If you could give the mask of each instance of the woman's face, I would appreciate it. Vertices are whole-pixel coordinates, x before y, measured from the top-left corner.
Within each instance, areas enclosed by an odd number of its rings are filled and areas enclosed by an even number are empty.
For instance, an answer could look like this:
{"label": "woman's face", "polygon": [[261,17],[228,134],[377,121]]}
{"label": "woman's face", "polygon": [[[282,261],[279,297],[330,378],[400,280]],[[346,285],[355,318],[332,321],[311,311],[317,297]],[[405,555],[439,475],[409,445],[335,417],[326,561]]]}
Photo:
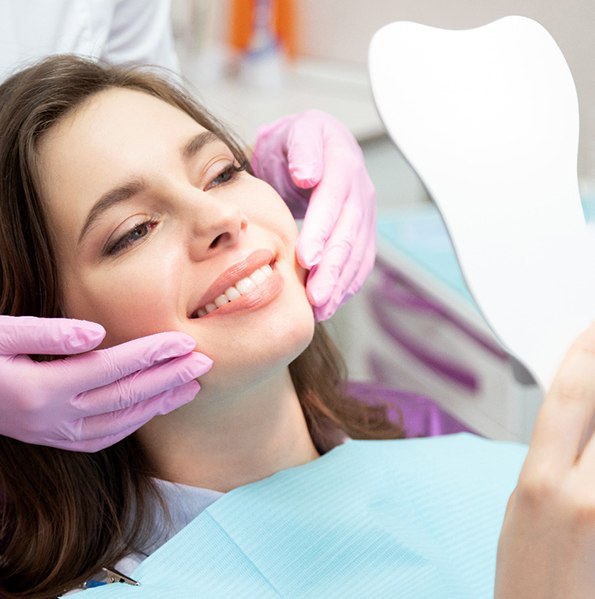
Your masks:
{"label": "woman's face", "polygon": [[297,266],[294,250],[297,234],[296,224],[281,198],[269,185],[245,172],[234,172],[235,159],[227,146],[185,113],[143,92],[116,88],[98,93],[46,133],[40,144],[42,190],[54,236],[66,316],[100,322],[108,332],[103,346],[110,346],[159,331],[183,331],[195,338],[198,349],[216,362],[208,376],[223,381],[232,368],[236,382],[250,377],[255,368],[265,370],[286,364],[307,346],[313,333],[313,316],[304,291],[305,272]]}

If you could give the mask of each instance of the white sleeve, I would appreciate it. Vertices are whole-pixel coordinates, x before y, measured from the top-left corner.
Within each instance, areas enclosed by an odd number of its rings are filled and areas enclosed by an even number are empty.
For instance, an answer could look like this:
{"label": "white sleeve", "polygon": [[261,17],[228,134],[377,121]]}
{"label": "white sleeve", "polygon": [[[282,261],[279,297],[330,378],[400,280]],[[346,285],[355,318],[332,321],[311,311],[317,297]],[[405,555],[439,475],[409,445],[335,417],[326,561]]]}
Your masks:
{"label": "white sleeve", "polygon": [[6,76],[33,61],[50,54],[70,52],[94,58],[102,58],[110,62],[122,64],[149,64],[168,68],[179,74],[180,70],[173,40],[169,0],[26,0],[0,0],[0,81]]}
{"label": "white sleeve", "polygon": [[160,66],[170,69],[179,74],[179,64],[173,41],[170,0],[116,0],[108,36],[101,58],[113,63],[122,64],[144,64]]}
{"label": "white sleeve", "polygon": [[102,54],[112,19],[115,0],[89,0],[85,2],[78,0],[26,0],[0,0],[0,79],[45,56],[58,53],[74,53],[95,58]]}

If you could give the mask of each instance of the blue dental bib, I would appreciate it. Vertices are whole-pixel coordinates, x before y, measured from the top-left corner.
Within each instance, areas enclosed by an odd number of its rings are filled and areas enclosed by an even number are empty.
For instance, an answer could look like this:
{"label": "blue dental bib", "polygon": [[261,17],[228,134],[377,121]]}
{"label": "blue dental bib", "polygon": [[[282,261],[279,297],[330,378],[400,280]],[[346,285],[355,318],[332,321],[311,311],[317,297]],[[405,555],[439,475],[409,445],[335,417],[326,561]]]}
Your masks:
{"label": "blue dental bib", "polygon": [[450,436],[390,441],[350,441],[309,464],[280,472],[267,479],[235,489],[222,497],[141,564],[131,576],[140,583],[140,587],[112,584],[85,591],[85,599],[127,596],[147,598],[272,597],[313,597],[486,598],[493,595],[497,542],[508,497],[513,491],[527,447],[512,443],[488,441],[466,433]]}

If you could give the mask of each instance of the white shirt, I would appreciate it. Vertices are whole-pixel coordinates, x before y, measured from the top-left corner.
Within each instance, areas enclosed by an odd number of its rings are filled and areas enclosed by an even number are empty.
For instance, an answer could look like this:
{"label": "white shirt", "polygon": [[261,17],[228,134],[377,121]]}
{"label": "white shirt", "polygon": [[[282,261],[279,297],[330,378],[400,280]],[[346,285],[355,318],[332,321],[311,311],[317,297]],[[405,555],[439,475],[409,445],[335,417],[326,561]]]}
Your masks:
{"label": "white shirt", "polygon": [[[161,496],[168,508],[169,519],[166,519],[164,513],[157,508],[153,522],[154,540],[150,546],[146,548],[140,553],[129,554],[118,562],[110,565],[123,574],[130,576],[138,565],[180,531],[203,511],[225,494],[221,492],[167,481],[154,478]],[[78,588],[64,593],[61,597],[67,597],[80,593],[82,589]]]}
{"label": "white shirt", "polygon": [[170,0],[0,0],[0,81],[29,64],[49,54],[71,53],[119,64],[146,64],[162,66],[179,73],[179,65],[173,42],[170,15]]}
{"label": "white shirt", "polygon": [[155,541],[141,553],[130,554],[115,564],[115,568],[123,574],[130,575],[139,564],[192,521],[196,517],[224,494],[218,491],[155,479],[160,494],[168,508],[171,523],[165,519],[164,513],[157,509],[156,518],[154,522]]}

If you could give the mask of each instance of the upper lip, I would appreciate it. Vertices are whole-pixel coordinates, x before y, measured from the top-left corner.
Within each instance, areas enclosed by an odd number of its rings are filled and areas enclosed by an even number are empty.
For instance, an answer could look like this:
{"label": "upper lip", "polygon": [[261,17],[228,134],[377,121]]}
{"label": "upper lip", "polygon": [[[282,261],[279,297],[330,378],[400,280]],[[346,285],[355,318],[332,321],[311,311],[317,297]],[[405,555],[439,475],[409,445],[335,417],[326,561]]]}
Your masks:
{"label": "upper lip", "polygon": [[190,312],[189,317],[195,317],[199,309],[204,307],[209,303],[213,303],[216,297],[220,296],[230,287],[242,279],[250,275],[257,269],[273,262],[275,257],[272,251],[265,249],[260,249],[253,252],[244,258],[236,262],[223,271],[208,288],[194,305]]}

